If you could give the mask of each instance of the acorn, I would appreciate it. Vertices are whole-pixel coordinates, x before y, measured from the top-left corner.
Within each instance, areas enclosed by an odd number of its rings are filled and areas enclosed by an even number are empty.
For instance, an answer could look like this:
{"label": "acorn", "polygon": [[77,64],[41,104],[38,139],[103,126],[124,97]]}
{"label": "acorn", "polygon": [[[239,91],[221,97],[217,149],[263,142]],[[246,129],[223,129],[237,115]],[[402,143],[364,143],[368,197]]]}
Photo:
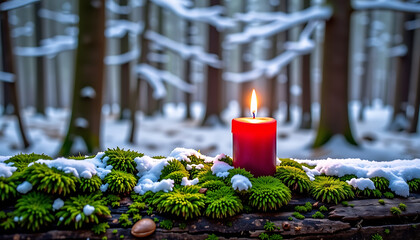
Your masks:
{"label": "acorn", "polygon": [[290,230],[291,225],[290,224],[289,222],[283,222],[282,224],[282,228],[286,231]]}
{"label": "acorn", "polygon": [[145,218],[140,220],[134,224],[131,230],[131,234],[136,237],[145,237],[150,235],[154,233],[156,229],[156,224],[153,220],[148,218]]}

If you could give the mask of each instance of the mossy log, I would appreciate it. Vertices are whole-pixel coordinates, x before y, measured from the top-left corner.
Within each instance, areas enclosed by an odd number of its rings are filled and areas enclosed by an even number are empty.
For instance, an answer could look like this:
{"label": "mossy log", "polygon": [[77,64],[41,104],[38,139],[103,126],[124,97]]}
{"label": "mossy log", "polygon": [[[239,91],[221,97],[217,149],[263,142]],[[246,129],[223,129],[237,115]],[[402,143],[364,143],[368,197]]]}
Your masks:
{"label": "mossy log", "polygon": [[[420,195],[416,194],[406,199],[385,199],[385,205],[379,204],[377,199],[369,199],[349,201],[349,205],[354,204],[354,207],[345,207],[340,204],[335,206],[329,206],[330,212],[325,214],[326,219],[314,219],[310,217],[318,210],[315,206],[311,212],[303,213],[307,217],[303,220],[294,219],[290,221],[287,219],[291,216],[295,206],[304,204],[309,199],[294,199],[280,211],[269,213],[257,213],[243,214],[222,220],[216,220],[204,217],[184,222],[187,228],[181,229],[179,219],[174,219],[174,227],[170,230],[166,230],[158,226],[155,233],[144,239],[205,239],[211,234],[215,234],[221,239],[257,239],[260,234],[265,232],[264,227],[265,222],[270,221],[281,228],[272,232],[280,234],[285,238],[294,239],[370,239],[372,235],[378,233],[385,239],[401,240],[419,239],[420,233]],[[109,239],[120,239],[121,234],[126,239],[135,239],[130,233],[131,228],[121,228],[118,222],[119,216],[127,211],[131,200],[123,199],[119,208],[112,208],[112,217],[107,220],[110,227],[105,234],[96,235],[89,230],[75,230],[59,229],[36,233],[26,233],[22,230],[16,229],[14,233],[0,233],[0,239],[101,239],[105,236]],[[407,209],[399,215],[392,215],[388,210],[393,206],[398,206],[399,202],[407,205]],[[154,212],[150,217],[162,220],[171,218]],[[286,230],[281,227],[284,221],[290,222],[290,230]],[[146,217],[146,210],[140,214]],[[390,230],[388,234],[384,233],[386,229]],[[112,232],[117,229],[117,233]]]}

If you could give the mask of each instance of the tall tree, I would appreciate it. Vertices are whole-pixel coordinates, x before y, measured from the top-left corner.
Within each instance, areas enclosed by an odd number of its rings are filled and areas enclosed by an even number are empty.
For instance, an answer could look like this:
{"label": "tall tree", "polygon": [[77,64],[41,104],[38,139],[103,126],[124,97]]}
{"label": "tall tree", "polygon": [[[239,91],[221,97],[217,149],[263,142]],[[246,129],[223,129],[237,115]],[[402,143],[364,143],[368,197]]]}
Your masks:
{"label": "tall tree", "polygon": [[[287,64],[286,69],[286,79],[284,92],[285,96],[286,109],[285,118],[285,123],[290,123],[292,119],[291,118],[291,95],[290,91],[291,85],[291,78],[292,66],[291,64]],[[285,13],[289,12],[289,0],[283,0],[281,2],[282,6],[282,10],[283,8]],[[287,30],[286,32],[285,30],[285,37],[287,41],[290,41],[291,34],[291,30]]]}
{"label": "tall tree", "polygon": [[[29,147],[30,144],[26,136],[25,129],[23,125],[23,120],[21,116],[20,106],[17,89],[18,89],[18,78],[16,77],[16,73],[14,63],[14,56],[12,50],[13,48],[11,40],[9,22],[8,17],[8,13],[9,12],[5,11],[0,14],[1,37],[2,57],[2,71],[9,73],[14,74],[14,81],[10,82],[4,82],[4,90],[8,90],[9,98],[10,102],[10,106],[13,106],[14,112],[17,118],[19,127],[20,133],[24,147],[25,148]],[[0,0],[0,3],[6,2],[6,0]],[[5,109],[7,106],[7,102],[5,102]]]}
{"label": "tall tree", "polygon": [[323,75],[321,91],[321,114],[316,138],[312,147],[319,147],[326,143],[333,135],[343,135],[348,142],[352,144],[357,145],[352,133],[349,120],[348,109],[348,63],[350,19],[351,11],[350,1],[346,0],[327,0],[328,4],[333,8],[333,15],[326,23],[324,44],[325,44],[323,60]]}
{"label": "tall tree", "polygon": [[[413,114],[410,120],[410,125],[408,129],[409,134],[410,133],[416,133],[418,128],[419,117],[420,105],[420,47],[417,43],[414,47],[413,62],[417,63],[415,64],[419,67],[411,69],[415,75],[415,79],[414,77],[413,80],[416,79],[416,81],[412,83],[414,86],[412,102],[413,110]],[[415,35],[414,42],[416,42],[420,41],[420,30],[417,29]]]}
{"label": "tall tree", "polygon": [[[268,111],[268,116],[273,117],[278,106],[277,89],[278,75],[277,75],[270,77],[267,79],[268,83],[268,98],[269,100],[267,105],[268,107],[269,113]],[[279,34],[271,37],[271,48],[268,49],[267,56],[272,59],[273,58],[277,56],[278,52],[278,48],[277,46],[280,39],[284,41],[285,41],[284,36],[286,34]],[[279,2],[277,5],[273,6],[273,12],[281,11],[281,5]],[[285,2],[286,1],[282,0],[281,2]]]}
{"label": "tall tree", "polygon": [[[185,82],[191,85],[192,81],[191,76],[192,68],[192,64],[191,59],[187,59],[185,60],[184,69],[184,74]],[[191,109],[192,95],[191,93],[186,92],[185,95],[186,118],[187,119],[192,119]],[[186,32],[185,38],[185,42],[188,46],[192,44],[191,37],[192,39],[192,22],[188,20],[186,20],[185,32]]]}
{"label": "tall tree", "polygon": [[[129,139],[129,143],[134,143],[136,135],[138,125],[136,119],[136,112],[138,108],[139,104],[140,86],[140,81],[143,79],[139,78],[136,82],[135,86],[131,95],[130,108],[131,115],[130,116],[131,125]],[[141,35],[141,44],[140,48],[141,52],[139,60],[139,64],[143,64],[147,63],[147,58],[149,50],[148,46],[149,44],[149,40],[145,36],[146,31],[149,29],[149,21],[150,1],[145,1],[142,7],[142,13],[144,26]]]}
{"label": "tall tree", "polygon": [[[207,85],[206,108],[205,115],[203,120],[202,125],[207,125],[223,124],[220,114],[221,114],[223,108],[222,105],[222,83],[222,69],[207,65]],[[222,59],[221,34],[215,26],[209,25],[208,35],[209,39],[208,44],[209,53],[214,54],[220,59]],[[221,0],[210,0],[210,6],[220,5]]]}
{"label": "tall tree", "polygon": [[100,130],[104,71],[105,39],[104,35],[105,25],[105,0],[79,0],[79,23],[78,46],[77,51],[73,94],[72,113],[67,134],[60,150],[59,154],[63,156],[69,155],[73,150],[72,148],[76,141],[83,141],[86,146],[86,153],[94,153],[100,149]]}
{"label": "tall tree", "polygon": [[[46,87],[45,80],[45,62],[44,56],[37,56],[36,59],[36,89],[35,104],[36,112],[39,114],[45,115],[45,93],[46,95],[45,88]],[[42,1],[34,3],[35,31],[35,45],[39,47],[43,36],[43,30],[42,19],[38,14],[42,6]]]}
{"label": "tall tree", "polygon": [[[129,111],[130,91],[130,78],[131,73],[130,66],[130,60],[120,65],[120,119],[129,119],[130,109]],[[126,31],[125,35],[121,38],[120,43],[120,50],[122,54],[130,51],[129,36],[129,31]],[[119,20],[129,20],[129,15],[127,14],[119,14]],[[128,0],[120,0],[119,4],[123,7],[128,7]]]}
{"label": "tall tree", "polygon": [[[300,129],[310,129],[312,125],[312,121],[311,106],[312,102],[311,97],[312,96],[311,91],[311,54],[306,54],[302,56],[301,72],[302,86],[302,95],[301,93],[302,99],[301,105],[302,107]],[[310,7],[310,0],[304,0],[303,9]]]}

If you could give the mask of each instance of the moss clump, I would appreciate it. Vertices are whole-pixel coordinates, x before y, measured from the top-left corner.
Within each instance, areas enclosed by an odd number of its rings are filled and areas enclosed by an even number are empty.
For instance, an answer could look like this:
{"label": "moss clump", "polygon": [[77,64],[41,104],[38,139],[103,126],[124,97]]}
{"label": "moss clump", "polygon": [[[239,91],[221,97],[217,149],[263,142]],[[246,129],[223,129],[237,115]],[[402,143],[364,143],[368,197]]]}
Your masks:
{"label": "moss clump", "polygon": [[382,205],[386,204],[384,203],[386,202],[382,199],[379,199],[378,202],[379,203]]}
{"label": "moss clump", "polygon": [[303,170],[294,167],[288,166],[277,166],[276,169],[275,177],[282,181],[284,183],[293,191],[295,191],[301,193],[307,192],[310,190],[311,186],[311,182],[309,178]]}
{"label": "moss clump", "polygon": [[312,183],[312,188],[311,193],[315,198],[328,203],[333,202],[336,204],[341,201],[345,199],[353,198],[354,194],[350,185],[346,183],[330,177],[320,176],[315,179]]}
{"label": "moss clump", "polygon": [[160,227],[165,229],[169,230],[173,228],[173,222],[170,220],[166,219],[162,221],[159,224]]}
{"label": "moss clump", "polygon": [[306,204],[302,206],[296,206],[294,210],[297,212],[304,213],[312,211],[312,204],[310,202],[306,202],[308,203],[304,203]]}
{"label": "moss clump", "polygon": [[[108,207],[103,202],[101,194],[90,194],[88,195],[79,195],[66,200],[64,206],[57,212],[56,216],[62,220],[58,224],[58,225],[62,224],[67,225],[74,224],[75,229],[81,228],[84,223],[99,223],[99,217],[103,217],[110,216],[110,211]],[[89,215],[85,215],[84,208],[88,205],[94,207],[94,211]]]}
{"label": "moss clump", "polygon": [[0,229],[8,230],[10,229],[14,229],[15,227],[15,223],[13,217],[13,212],[6,213],[2,211],[0,211]]}
{"label": "moss clump", "polygon": [[244,169],[240,168],[235,168],[228,170],[229,174],[226,178],[225,180],[227,184],[231,184],[231,181],[232,177],[238,174],[247,177],[250,181],[253,177],[254,178],[253,174],[252,174]]}
{"label": "moss clump", "polygon": [[52,158],[48,156],[43,154],[38,154],[33,153],[29,154],[18,154],[12,157],[5,161],[3,162],[8,163],[13,163],[13,167],[17,167],[17,171],[20,172],[27,168],[29,164],[36,161],[41,159],[48,160],[52,160]]}
{"label": "moss clump", "polygon": [[365,188],[364,190],[356,189],[356,196],[363,196],[371,198],[380,198],[382,195],[381,191],[377,189],[371,189]]}
{"label": "moss clump", "polygon": [[389,180],[383,177],[373,177],[371,178],[370,178],[374,184],[375,188],[381,191],[385,191],[389,189]]}
{"label": "moss clump", "polygon": [[106,149],[104,157],[108,157],[107,164],[111,165],[113,166],[113,170],[117,170],[125,172],[134,174],[137,172],[136,168],[136,164],[134,160],[137,157],[141,157],[144,155],[135,151],[120,149],[118,147],[115,149]]}
{"label": "moss clump", "polygon": [[189,175],[183,164],[179,161],[174,159],[175,160],[169,160],[167,165],[162,169],[160,179],[167,179],[167,176],[172,173],[177,172],[184,172]]}
{"label": "moss clump", "polygon": [[290,189],[286,186],[279,180],[273,177],[269,176],[265,176],[252,179],[252,187],[249,191],[249,205],[263,211],[274,210],[278,209],[282,206],[287,204],[291,198],[291,193]]}
{"label": "moss clump", "polygon": [[283,240],[283,236],[279,234],[272,234],[269,238],[269,240]]}
{"label": "moss clump", "polygon": [[177,184],[181,184],[183,176],[184,178],[185,176],[188,180],[189,174],[187,171],[174,171],[176,172],[172,172],[164,177],[163,179],[170,179],[174,180],[174,183]]}
{"label": "moss clump", "polygon": [[52,205],[53,201],[50,196],[42,193],[36,192],[31,192],[17,200],[16,208],[13,215],[19,218],[19,225],[33,231],[37,231],[42,227],[51,224],[54,220]]}
{"label": "moss clump", "polygon": [[398,208],[402,210],[403,211],[405,211],[407,207],[404,203],[400,203],[398,206]]}
{"label": "moss clump", "polygon": [[132,190],[136,184],[136,178],[132,174],[121,171],[115,170],[117,171],[111,171],[104,179],[105,182],[109,184],[108,189],[111,192],[117,194],[126,194],[132,191]]}
{"label": "moss clump", "polygon": [[394,198],[394,194],[391,192],[386,192],[382,194],[385,195],[383,196],[389,199],[393,199]]}
{"label": "moss clump", "polygon": [[312,218],[316,218],[323,219],[325,217],[324,214],[323,214],[319,211],[316,212],[316,213],[312,215]]}
{"label": "moss clump", "polygon": [[420,189],[420,178],[416,178],[414,179],[413,179],[409,181],[407,181],[407,183],[409,186],[410,193],[411,192],[418,192]]}
{"label": "moss clump", "polygon": [[297,219],[303,220],[304,218],[305,220],[305,215],[304,217],[301,213],[297,212],[294,212],[292,215]]}
{"label": "moss clump", "polygon": [[93,175],[90,179],[84,178],[80,178],[79,180],[80,186],[79,184],[79,189],[83,192],[87,193],[91,193],[99,190],[102,183],[101,179],[96,175],[94,177]]}
{"label": "moss clump", "polygon": [[357,176],[353,174],[347,174],[341,177],[339,177],[340,182],[341,181],[344,181],[345,182],[350,180],[354,178],[357,178]]}
{"label": "moss clump", "polygon": [[327,207],[323,205],[324,206],[319,207],[319,211],[324,212],[328,211],[328,208]]}
{"label": "moss clump", "polygon": [[274,231],[276,228],[275,224],[272,222],[271,221],[267,221],[264,225],[264,230],[269,231]]}
{"label": "moss clump", "polygon": [[129,215],[127,214],[121,214],[118,220],[119,224],[121,224],[122,227],[129,227],[133,225],[132,221],[129,219]]}
{"label": "moss clump", "polygon": [[35,163],[31,166],[25,169],[23,173],[22,172],[22,177],[31,183],[37,190],[42,191],[53,194],[66,195],[72,192],[76,191],[76,184],[79,180],[74,175],[65,173],[62,171],[55,168],[50,168],[44,164]]}
{"label": "moss clump", "polygon": [[302,165],[303,164],[297,163],[299,162],[293,160],[289,158],[282,158],[278,160],[282,161],[281,162],[280,166],[289,166],[297,168],[303,170]]}
{"label": "moss clump", "polygon": [[79,155],[69,156],[68,159],[79,160],[83,160],[91,158],[93,158],[96,156],[94,155],[89,156],[87,155],[81,155],[79,152]]}
{"label": "moss clump", "polygon": [[109,224],[106,222],[102,222],[104,223],[101,223],[94,225],[91,229],[94,233],[98,235],[106,232],[107,229],[110,228]]}
{"label": "moss clump", "polygon": [[3,177],[0,177],[0,200],[3,201],[16,197],[17,193],[16,189],[17,185],[16,183],[12,177],[7,178]]}
{"label": "moss clump", "polygon": [[219,239],[215,234],[212,234],[208,235],[208,237],[204,240],[219,240]]}
{"label": "moss clump", "polygon": [[258,237],[260,238],[258,239],[264,240],[268,240],[269,239],[269,235],[266,233],[261,233]]}
{"label": "moss clump", "polygon": [[377,233],[375,235],[374,233],[371,237],[371,240],[382,240],[383,239],[381,235]]}
{"label": "moss clump", "polygon": [[215,174],[214,176],[211,170],[206,170],[208,171],[203,171],[199,173],[197,177],[198,177],[199,181],[200,184],[204,183],[208,181],[215,180],[223,180],[223,178],[217,177]]}
{"label": "moss clump", "polygon": [[201,215],[201,211],[205,205],[205,195],[199,193],[199,187],[195,186],[184,186],[175,188],[174,191],[160,194],[153,202],[153,205],[157,206],[157,210],[163,213],[168,213],[172,214],[176,216],[181,216],[186,219],[191,218]]}
{"label": "moss clump", "polygon": [[243,207],[241,200],[235,194],[235,193],[231,187],[226,186],[214,191],[207,191],[207,197],[206,201],[208,204],[205,214],[213,218],[224,218],[228,217],[233,216],[242,211]]}
{"label": "moss clump", "polygon": [[348,207],[349,205],[347,201],[342,201],[341,203],[344,207]]}
{"label": "moss clump", "polygon": [[146,204],[143,202],[134,202],[127,208],[129,208],[127,212],[126,213],[132,216],[136,214],[140,213],[140,211],[146,209]]}
{"label": "moss clump", "polygon": [[397,207],[391,207],[390,212],[395,215],[400,215],[402,213],[400,209]]}
{"label": "moss clump", "polygon": [[211,180],[206,182],[205,182],[202,184],[201,185],[202,188],[206,188],[210,191],[214,191],[219,189],[225,186],[226,186],[224,182],[220,180]]}
{"label": "moss clump", "polygon": [[218,161],[222,161],[230,165],[231,166],[233,166],[233,159],[230,157],[226,155],[224,155],[226,156],[221,159]]}

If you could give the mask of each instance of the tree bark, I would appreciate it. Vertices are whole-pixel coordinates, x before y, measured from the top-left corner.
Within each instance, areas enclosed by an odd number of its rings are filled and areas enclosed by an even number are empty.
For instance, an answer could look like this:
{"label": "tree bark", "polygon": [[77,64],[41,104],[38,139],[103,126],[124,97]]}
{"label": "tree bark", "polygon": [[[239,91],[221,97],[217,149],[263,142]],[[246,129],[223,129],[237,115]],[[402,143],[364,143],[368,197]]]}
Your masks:
{"label": "tree bark", "polygon": [[[129,142],[134,144],[138,127],[136,119],[136,112],[138,108],[139,104],[140,86],[141,77],[136,82],[135,86],[131,95],[132,98],[130,102],[130,110],[131,114],[130,117],[131,125],[129,137]],[[144,27],[141,36],[141,44],[140,48],[141,54],[140,53],[139,63],[147,63],[148,45],[149,41],[146,39],[145,34],[149,27],[149,17],[150,5],[150,1],[145,1],[145,2],[142,8],[142,11]]]}
{"label": "tree bark", "polygon": [[[291,114],[291,96],[290,92],[291,84],[291,75],[292,69],[291,64],[287,64],[286,69],[286,74],[285,91],[284,89],[286,107],[285,118],[285,123],[289,123],[292,121]],[[281,5],[284,2],[284,12],[290,12],[288,11],[289,7],[289,3],[288,0],[284,0],[284,1],[281,1]],[[288,40],[289,42],[291,33],[290,30],[286,30],[288,31],[285,31],[285,36],[287,42]]]}
{"label": "tree bark", "polygon": [[96,153],[100,148],[100,128],[101,118],[104,64],[105,44],[104,29],[105,31],[105,0],[79,0],[79,28],[75,75],[73,95],[72,113],[67,134],[59,153],[62,157],[73,153],[72,148],[77,139],[82,139],[86,145],[86,153]]}
{"label": "tree bark", "polygon": [[[207,67],[207,87],[206,106],[206,110],[202,125],[207,126],[215,125],[220,124],[224,124],[220,116],[222,109],[222,69],[213,67],[209,65]],[[214,26],[210,25],[208,33],[209,41],[208,43],[209,53],[214,54],[220,59],[222,59],[221,36],[220,32]],[[210,0],[210,6],[220,5],[221,0]]]}
{"label": "tree bark", "polygon": [[[129,119],[130,117],[129,103],[130,99],[130,62],[125,62],[120,67],[120,119]],[[121,54],[126,53],[130,51],[129,38],[129,32],[127,31],[125,35],[121,38],[120,43],[120,50]],[[119,17],[120,20],[128,20],[129,17],[128,14],[120,14]],[[128,6],[128,0],[120,0],[119,3],[122,6]]]}
{"label": "tree bark", "polygon": [[[46,85],[45,84],[45,67],[44,56],[37,56],[36,59],[36,88],[35,105],[36,113],[38,114],[45,115],[45,93],[46,95],[45,89]],[[37,15],[42,6],[42,2],[40,1],[35,3],[34,4],[34,9],[35,15],[34,13],[35,23],[34,22],[35,30],[35,46],[39,46],[43,36],[43,32],[42,19]]]}
{"label": "tree bark", "polygon": [[323,78],[321,90],[321,115],[316,138],[312,147],[319,147],[323,145],[335,135],[343,135],[348,142],[354,145],[357,145],[352,133],[349,120],[348,107],[348,61],[350,20],[351,10],[350,1],[344,0],[329,0],[328,3],[333,9],[333,15],[326,23],[324,45],[325,43],[323,62]]}
{"label": "tree bark", "polygon": [[[192,119],[191,108],[192,97],[192,93],[185,92],[185,100],[186,114],[185,118],[188,120]],[[184,69],[184,76],[186,83],[190,84],[192,83],[191,74],[192,68],[190,59],[186,59]],[[191,41],[191,31],[192,25],[191,21],[187,20],[186,21],[186,25],[185,29],[186,31],[185,42],[188,46],[192,44]]]}
{"label": "tree bark", "polygon": [[[1,35],[2,53],[2,70],[5,72],[11,73],[15,75],[14,82],[8,83],[4,83],[4,91],[8,91],[10,103],[6,102],[5,103],[6,112],[9,103],[9,106],[13,106],[14,112],[17,118],[20,132],[21,139],[25,148],[29,147],[30,144],[26,136],[25,129],[23,125],[23,120],[21,114],[20,106],[17,88],[18,90],[18,78],[16,74],[14,63],[14,56],[12,51],[13,47],[11,40],[9,24],[8,17],[8,13],[9,12],[5,11],[0,14]],[[0,0],[0,3],[6,2],[6,0]]]}
{"label": "tree bark", "polygon": [[369,102],[367,93],[370,79],[371,57],[371,48],[372,47],[368,46],[368,41],[371,36],[370,32],[373,19],[372,11],[368,11],[366,12],[367,14],[368,22],[365,27],[365,37],[363,45],[363,49],[364,49],[363,53],[365,56],[364,61],[365,63],[363,69],[363,73],[360,80],[360,103],[361,103],[358,115],[358,120],[362,122],[365,118],[365,109]]}
{"label": "tree bark", "polygon": [[[414,83],[413,98],[413,104],[412,104],[414,112],[410,120],[410,125],[408,129],[409,134],[410,133],[417,133],[419,119],[420,101],[420,46],[416,45],[415,47],[414,45],[414,57],[413,62],[418,65],[417,69],[411,69],[414,71],[415,70],[416,78],[416,82]],[[415,35],[414,42],[418,42],[420,39],[420,30],[417,29]]]}

